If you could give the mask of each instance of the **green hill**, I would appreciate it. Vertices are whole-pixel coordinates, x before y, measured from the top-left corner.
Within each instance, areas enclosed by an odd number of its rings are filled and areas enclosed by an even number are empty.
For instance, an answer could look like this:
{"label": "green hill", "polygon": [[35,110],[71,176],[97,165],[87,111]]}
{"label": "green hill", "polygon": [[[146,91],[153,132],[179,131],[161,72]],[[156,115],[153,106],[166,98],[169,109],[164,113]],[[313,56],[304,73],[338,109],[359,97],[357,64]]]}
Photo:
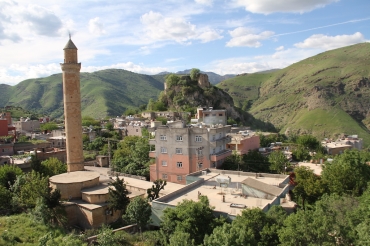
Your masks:
{"label": "green hill", "polygon": [[[164,76],[157,75],[153,76],[139,74],[119,69],[109,69],[90,73],[81,73],[81,88],[82,114],[95,117],[103,117],[107,115],[113,116],[122,114],[127,108],[140,106],[147,103],[150,98],[156,99],[161,91],[164,89]],[[63,111],[62,74],[57,74],[44,78],[32,79],[26,80],[14,86],[0,85],[0,106],[3,107],[9,105],[19,106],[27,110],[34,110],[40,113],[54,117],[62,117]]]}
{"label": "green hill", "polygon": [[320,138],[325,137],[335,137],[341,134],[357,134],[364,139],[366,144],[370,144],[370,43],[363,43],[325,52],[298,62],[284,69],[262,74],[249,74],[226,80],[216,86],[227,90],[238,106],[248,110],[255,118],[271,123],[280,129],[282,133],[310,133]]}

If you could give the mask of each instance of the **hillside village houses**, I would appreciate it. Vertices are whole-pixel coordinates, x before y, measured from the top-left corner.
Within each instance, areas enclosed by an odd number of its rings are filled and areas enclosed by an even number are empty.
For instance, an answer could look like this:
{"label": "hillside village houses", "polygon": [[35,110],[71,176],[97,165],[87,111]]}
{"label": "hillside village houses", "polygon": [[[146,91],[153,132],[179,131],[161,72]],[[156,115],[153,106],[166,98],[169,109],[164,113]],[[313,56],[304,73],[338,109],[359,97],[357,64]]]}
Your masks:
{"label": "hillside village houses", "polygon": [[[246,135],[238,134],[230,134],[232,126],[228,125],[224,125],[227,120],[226,110],[214,110],[211,108],[198,108],[196,118],[191,121],[192,125],[188,125],[183,121],[177,121],[169,123],[166,125],[153,125],[155,129],[150,129],[154,134],[154,139],[150,139],[149,144],[154,146],[155,150],[150,152],[149,156],[155,159],[155,164],[150,166],[150,180],[163,179],[174,183],[186,184],[185,176],[191,173],[210,168],[220,168],[225,159],[232,154],[233,149],[239,153],[246,153],[250,150],[254,150],[259,148],[259,136],[250,137]],[[206,119],[206,124],[202,119]]]}

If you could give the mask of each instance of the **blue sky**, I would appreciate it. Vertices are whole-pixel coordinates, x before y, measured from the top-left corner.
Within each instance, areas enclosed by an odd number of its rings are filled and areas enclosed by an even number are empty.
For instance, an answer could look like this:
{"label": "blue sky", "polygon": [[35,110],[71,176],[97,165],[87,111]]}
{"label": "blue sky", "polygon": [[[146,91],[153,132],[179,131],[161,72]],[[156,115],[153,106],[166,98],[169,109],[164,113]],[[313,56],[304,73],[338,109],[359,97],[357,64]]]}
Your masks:
{"label": "blue sky", "polygon": [[174,72],[192,68],[196,68],[221,74],[232,74],[249,73],[276,68],[283,68],[303,59],[325,51],[370,40],[370,1],[366,0],[176,0],[161,1],[139,0],[94,0],[88,1],[78,0],[0,0],[0,83],[14,85],[28,78],[44,77],[61,72],[59,63],[63,61],[63,48],[68,40],[68,33],[72,33],[72,39],[79,50],[79,60],[82,64],[82,72],[89,72],[110,68],[118,68],[144,74],[156,74],[163,71]]}

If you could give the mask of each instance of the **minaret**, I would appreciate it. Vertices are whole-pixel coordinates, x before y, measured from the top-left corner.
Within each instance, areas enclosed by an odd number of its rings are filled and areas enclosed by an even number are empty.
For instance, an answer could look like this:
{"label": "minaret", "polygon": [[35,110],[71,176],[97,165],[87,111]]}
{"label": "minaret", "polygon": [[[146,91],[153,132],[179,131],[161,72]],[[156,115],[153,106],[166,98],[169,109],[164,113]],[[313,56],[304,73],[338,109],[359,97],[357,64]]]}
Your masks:
{"label": "minaret", "polygon": [[68,172],[80,171],[84,171],[83,145],[82,140],[82,130],[81,107],[80,84],[80,75],[81,63],[78,63],[77,52],[77,48],[69,36],[69,40],[64,48],[64,63],[60,63],[63,74],[63,88],[64,110],[65,123],[66,143],[67,164]]}

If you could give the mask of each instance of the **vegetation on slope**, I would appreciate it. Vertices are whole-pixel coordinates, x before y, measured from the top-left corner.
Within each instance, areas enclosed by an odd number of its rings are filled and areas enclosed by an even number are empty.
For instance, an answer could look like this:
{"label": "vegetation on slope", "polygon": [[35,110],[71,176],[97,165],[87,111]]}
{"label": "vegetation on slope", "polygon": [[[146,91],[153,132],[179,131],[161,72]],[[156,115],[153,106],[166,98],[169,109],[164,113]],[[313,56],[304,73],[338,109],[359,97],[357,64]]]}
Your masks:
{"label": "vegetation on slope", "polygon": [[[138,107],[143,104],[147,104],[150,98],[156,98],[161,90],[163,90],[163,85],[164,77],[159,75],[155,76],[142,75],[119,69],[109,69],[90,73],[81,73],[81,90],[82,114],[94,117],[103,117],[107,115],[120,115],[129,108],[134,107]],[[12,87],[4,85],[0,85],[4,90],[0,90],[0,106],[14,105],[19,106],[27,110],[35,110],[40,113],[54,117],[61,117],[63,114],[63,105],[62,74],[56,74],[45,78],[31,79],[22,82]]]}
{"label": "vegetation on slope", "polygon": [[[294,64],[284,69],[265,74],[256,74],[241,76],[224,81],[217,86],[221,88],[227,88],[236,103],[244,109],[249,109],[250,114],[263,121],[268,121],[286,133],[310,133],[320,138],[327,137],[336,137],[341,134],[357,134],[364,139],[365,144],[370,144],[370,116],[369,112],[370,104],[370,43],[362,43],[322,53]],[[238,93],[242,88],[250,88],[249,95],[244,97],[244,93]]]}

